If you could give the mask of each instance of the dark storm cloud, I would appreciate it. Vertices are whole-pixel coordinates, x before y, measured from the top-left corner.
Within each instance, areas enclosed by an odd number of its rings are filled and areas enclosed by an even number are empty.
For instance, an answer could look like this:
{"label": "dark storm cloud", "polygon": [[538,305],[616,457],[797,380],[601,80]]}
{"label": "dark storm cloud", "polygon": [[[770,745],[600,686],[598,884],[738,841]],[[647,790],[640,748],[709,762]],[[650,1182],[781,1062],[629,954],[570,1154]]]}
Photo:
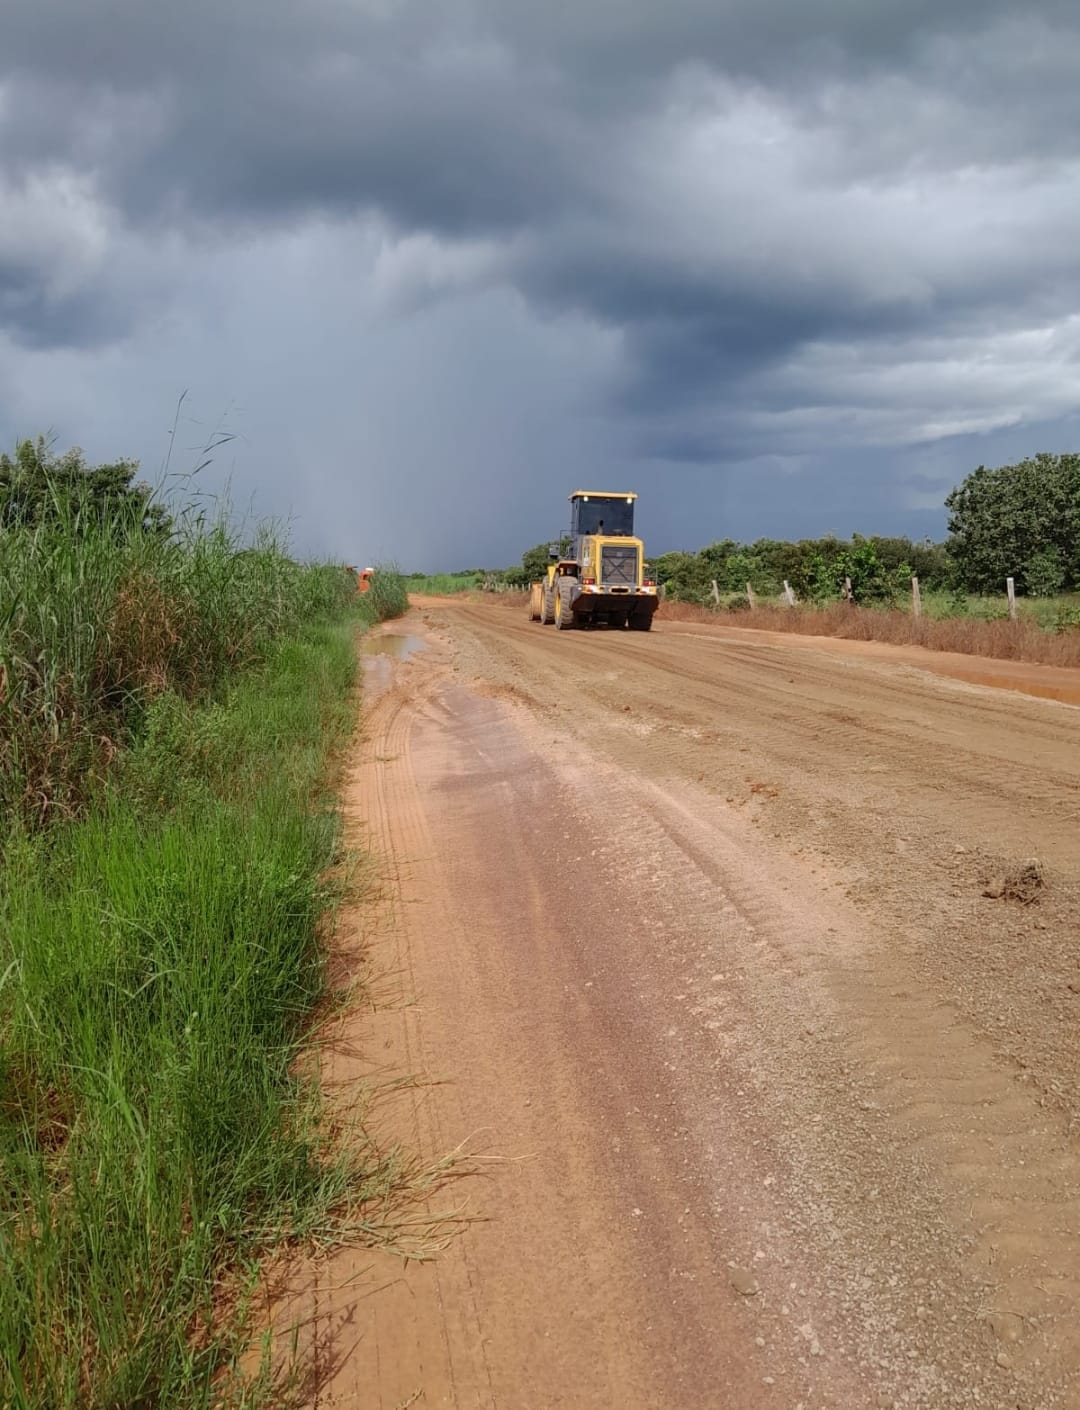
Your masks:
{"label": "dark storm cloud", "polygon": [[[136,0],[6,0],[0,18],[0,326],[25,345],[75,347],[137,335],[155,310],[184,299],[208,324],[229,317],[229,285],[204,291],[185,273],[229,246],[299,238],[316,227],[341,231],[339,254],[313,298],[331,300],[349,280],[370,284],[387,328],[421,328],[424,309],[498,290],[522,301],[534,320],[583,320],[611,337],[610,366],[571,414],[610,416],[619,453],[660,464],[746,464],[822,454],[829,445],[903,445],[1069,415],[1080,297],[1080,10],[1064,0],[665,0],[233,0],[160,7]],[[266,260],[267,300],[290,274]],[[399,399],[408,404],[412,379],[403,367]]]}
{"label": "dark storm cloud", "polygon": [[[567,182],[566,160],[572,139],[541,75],[468,24],[439,20],[437,7],[388,6],[385,12],[352,4],[197,3],[169,10],[133,0],[93,5],[15,1],[8,9],[0,68],[16,84],[6,114],[8,160],[17,162],[23,149],[57,160],[94,153],[105,188],[136,217],[285,218],[312,211],[376,207],[407,226],[496,229],[534,217]],[[123,103],[142,105],[147,142],[123,132]]]}
{"label": "dark storm cloud", "polygon": [[23,345],[29,349],[57,347],[90,348],[105,340],[119,336],[129,327],[133,308],[115,305],[110,299],[107,291],[96,289],[74,291],[59,299],[51,298],[44,287],[24,269],[5,269],[0,266],[0,326],[19,327]]}
{"label": "dark storm cloud", "polygon": [[[760,4],[686,0],[661,6],[629,0],[563,4],[274,3],[150,7],[138,0],[94,4],[8,0],[1,64],[10,83],[0,118],[5,164],[14,173],[52,162],[89,170],[122,219],[139,224],[248,227],[321,215],[380,214],[398,231],[423,230],[449,238],[530,236],[530,249],[503,267],[533,297],[556,306],[581,308],[630,331],[638,375],[655,362],[659,397],[675,364],[691,382],[769,359],[808,338],[852,336],[941,316],[986,291],[968,288],[971,270],[926,269],[924,297],[868,297],[811,248],[799,248],[803,202],[835,197],[837,229],[817,234],[838,244],[879,239],[864,202],[850,204],[850,182],[870,167],[878,181],[930,161],[963,162],[1002,127],[997,84],[1031,82],[1026,111],[1012,113],[1012,129],[1037,127],[1041,113],[1059,123],[1076,85],[1033,86],[1048,65],[1066,78],[1065,57],[1076,39],[1050,27],[1072,12],[1052,2],[1023,10],[1027,50],[1007,42],[1019,11],[983,0],[867,5],[860,0]],[[769,144],[796,138],[799,168],[776,167],[774,192],[744,171],[718,186],[711,210],[694,201],[694,184],[710,180],[710,166],[769,159]],[[663,169],[688,131],[726,122],[714,152],[700,151],[675,181]],[[1038,265],[994,270],[992,249],[981,262],[998,280],[992,298],[1025,298]],[[748,91],[777,132],[741,130],[737,112]],[[641,192],[667,177],[668,208],[642,210]],[[688,247],[685,226],[694,221],[712,231],[712,249]],[[995,84],[978,92],[967,62],[974,54]],[[744,246],[760,233],[766,254],[755,266]]]}
{"label": "dark storm cloud", "polygon": [[[596,0],[540,6],[526,0],[485,4],[347,3],[254,0],[161,7],[125,0],[86,5],[80,0],[7,0],[0,70],[14,85],[3,110],[5,161],[87,159],[129,215],[271,218],[318,210],[374,208],[406,228],[420,227],[454,233],[498,232],[588,210],[617,215],[619,181],[641,180],[631,161],[635,129],[663,99],[662,85],[683,65],[758,84],[773,100],[837,131],[858,126],[884,135],[910,122],[911,92],[881,92],[873,123],[857,110],[828,112],[821,102],[821,82],[876,67],[918,79],[920,52],[930,91],[945,97],[971,77],[962,61],[945,72],[932,44],[963,38],[967,51],[1013,75],[1068,63],[1057,31],[1026,55],[993,38],[992,21],[1018,11],[984,0],[867,5],[859,0],[716,3],[712,0]],[[975,111],[953,113],[950,128],[935,134],[946,145],[976,145],[987,120],[993,125],[996,95],[980,92]],[[1051,95],[1032,86],[1029,123],[1075,90],[1063,81]],[[1029,34],[1070,9],[1047,0],[1023,11]],[[909,144],[893,154],[898,165],[917,155]]]}
{"label": "dark storm cloud", "polygon": [[[1049,26],[1073,10],[1051,0],[1019,9],[989,0],[900,2],[716,0],[606,0],[540,5],[527,0],[458,3],[250,0],[162,7],[135,0],[7,0],[0,73],[15,85],[3,112],[5,160],[92,158],[106,183],[132,212],[248,213],[257,220],[314,208],[374,206],[404,224],[451,230],[496,230],[587,206],[620,167],[634,128],[663,97],[663,84],[684,65],[752,84],[802,116],[855,137],[877,133],[879,164],[897,131],[909,133],[892,154],[898,166],[929,155],[910,141],[913,98],[937,96],[928,115],[944,148],[976,148],[994,121],[1002,81],[1029,98],[1027,113],[1013,112],[1007,126],[1024,131],[1073,109],[1075,85],[1068,81],[1076,36]],[[828,85],[876,70],[902,77],[915,86],[878,92],[870,123],[857,88],[847,95]],[[1021,15],[1029,40],[1026,51],[1009,42],[1008,18]],[[966,92],[975,110],[949,112],[938,105]],[[1061,80],[1046,90],[1047,68]]]}

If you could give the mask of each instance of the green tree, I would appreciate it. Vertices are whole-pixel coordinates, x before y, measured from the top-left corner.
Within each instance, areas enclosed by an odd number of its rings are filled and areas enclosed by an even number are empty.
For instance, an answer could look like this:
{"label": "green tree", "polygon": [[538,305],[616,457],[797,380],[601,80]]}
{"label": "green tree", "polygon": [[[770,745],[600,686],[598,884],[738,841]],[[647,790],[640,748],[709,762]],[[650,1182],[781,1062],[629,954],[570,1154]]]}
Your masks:
{"label": "green tree", "polygon": [[906,537],[886,537],[874,535],[869,538],[883,572],[895,578],[903,574],[918,576],[923,590],[940,590],[951,586],[952,566],[944,544],[936,544],[929,540],[914,542]]}
{"label": "green tree", "polygon": [[167,533],[172,523],[165,508],[154,501],[151,487],[136,480],[139,462],[123,460],[91,468],[81,450],[75,447],[57,456],[42,436],[35,440],[25,439],[16,445],[14,455],[0,454],[0,529],[21,526],[36,527],[69,515],[77,523],[105,523],[122,519],[128,524],[135,522],[148,532]]}
{"label": "green tree", "polygon": [[1039,597],[1049,597],[1061,592],[1066,582],[1066,571],[1060,551],[1053,545],[1037,551],[1029,557],[1024,574],[1026,591],[1029,595]]}
{"label": "green tree", "polygon": [[556,543],[546,541],[531,548],[522,555],[522,565],[520,570],[509,570],[507,580],[511,581],[509,574],[520,573],[523,583],[532,583],[543,577],[551,560],[551,548],[556,545],[561,556],[569,551],[572,541],[569,535],[563,535]]}
{"label": "green tree", "polygon": [[674,600],[702,604],[707,600],[711,588],[709,566],[701,554],[675,551],[655,557],[652,562],[657,581],[664,586],[666,592]]}
{"label": "green tree", "polygon": [[906,592],[917,561],[925,570],[925,587],[944,586],[950,568],[942,545],[915,545],[908,538],[870,539],[855,534],[850,542],[831,537],[793,542],[762,539],[746,546],[730,540],[717,541],[696,553],[670,552],[655,559],[657,577],[673,599],[704,604],[710,602],[714,580],[721,594],[743,594],[748,582],[760,595],[778,595],[785,580],[801,599],[822,602],[837,600],[845,593],[845,580],[850,577],[855,601],[887,602]]}
{"label": "green tree", "polygon": [[980,465],[945,500],[950,514],[948,547],[962,586],[972,592],[1002,593],[1007,576],[1014,577],[1019,592],[1042,594],[1080,586],[1080,456],[1073,454],[1044,454],[992,470]]}

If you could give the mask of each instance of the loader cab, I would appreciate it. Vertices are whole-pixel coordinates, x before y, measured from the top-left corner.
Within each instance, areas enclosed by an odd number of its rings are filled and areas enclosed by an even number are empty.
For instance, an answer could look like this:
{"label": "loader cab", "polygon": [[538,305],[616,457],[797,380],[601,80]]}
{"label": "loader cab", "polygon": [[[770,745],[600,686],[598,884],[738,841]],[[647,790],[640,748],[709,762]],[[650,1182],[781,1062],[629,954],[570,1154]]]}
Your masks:
{"label": "loader cab", "polygon": [[634,533],[634,507],[637,496],[633,493],[621,493],[576,491],[570,496],[571,508],[571,534],[575,540],[584,536],[601,535],[608,537],[632,537]]}

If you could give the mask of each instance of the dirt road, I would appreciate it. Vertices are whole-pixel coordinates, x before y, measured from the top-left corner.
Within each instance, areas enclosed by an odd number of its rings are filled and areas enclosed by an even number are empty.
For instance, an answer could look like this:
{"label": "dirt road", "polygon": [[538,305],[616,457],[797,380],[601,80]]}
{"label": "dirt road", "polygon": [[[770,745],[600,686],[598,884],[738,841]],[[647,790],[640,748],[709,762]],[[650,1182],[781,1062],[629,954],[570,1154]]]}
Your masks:
{"label": "dirt road", "polygon": [[406,1267],[353,1253],[308,1266],[302,1307],[317,1341],[321,1378],[313,1406],[729,1410],[1080,1406],[1080,1029],[1080,709],[933,676],[884,655],[661,622],[651,635],[560,633],[528,623],[518,603],[426,604],[395,628],[427,642],[406,661],[378,660],[371,672],[365,741],[350,788],[350,824],[381,859],[380,903],[341,950],[386,974],[382,1007],[354,1014],[326,1062],[326,1079],[348,1088],[380,1067],[428,1079],[396,1101],[397,1133],[431,1157],[460,1145],[500,1158],[451,1192],[480,1217],[434,1263]]}

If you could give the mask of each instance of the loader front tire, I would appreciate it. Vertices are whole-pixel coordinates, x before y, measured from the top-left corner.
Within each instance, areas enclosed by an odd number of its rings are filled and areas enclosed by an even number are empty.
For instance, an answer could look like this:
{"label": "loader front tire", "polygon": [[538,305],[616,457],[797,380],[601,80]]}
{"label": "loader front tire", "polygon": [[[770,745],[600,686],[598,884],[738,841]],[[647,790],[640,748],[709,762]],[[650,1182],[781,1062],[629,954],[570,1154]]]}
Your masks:
{"label": "loader front tire", "polygon": [[571,582],[564,581],[559,584],[558,595],[555,605],[555,622],[557,629],[563,630],[573,629],[575,622],[572,608],[573,596],[573,586]]}
{"label": "loader front tire", "polygon": [[542,595],[539,621],[544,625],[551,624],[555,619],[554,590],[550,588],[545,588]]}

